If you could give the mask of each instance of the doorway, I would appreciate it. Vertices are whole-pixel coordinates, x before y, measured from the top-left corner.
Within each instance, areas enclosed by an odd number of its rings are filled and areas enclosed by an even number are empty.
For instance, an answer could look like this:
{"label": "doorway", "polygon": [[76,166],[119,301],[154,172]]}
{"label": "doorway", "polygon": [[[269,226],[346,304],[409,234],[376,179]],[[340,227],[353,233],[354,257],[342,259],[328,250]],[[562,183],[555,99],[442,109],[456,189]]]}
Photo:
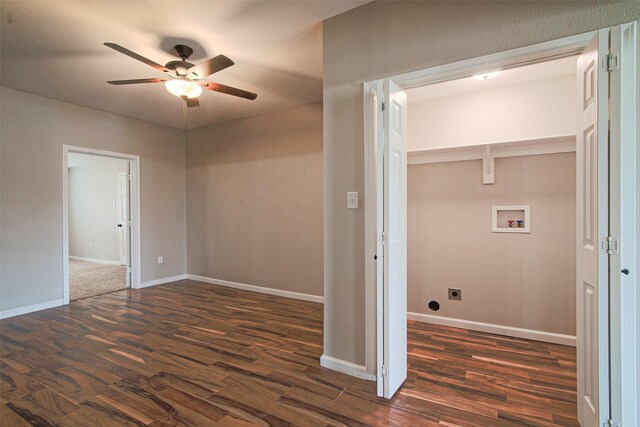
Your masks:
{"label": "doorway", "polygon": [[138,156],[76,147],[63,146],[64,168],[63,173],[64,251],[63,267],[64,273],[64,303],[76,300],[139,286],[139,225]]}
{"label": "doorway", "polygon": [[[621,26],[592,33],[408,74],[365,84],[365,183],[366,212],[367,344],[367,369],[378,377],[378,395],[391,398],[406,376],[406,363],[397,356],[406,352],[406,277],[406,266],[403,274],[390,274],[406,263],[406,240],[402,242],[403,228],[407,222],[401,207],[406,208],[406,184],[400,186],[394,176],[406,174],[406,162],[393,162],[400,154],[391,152],[407,128],[401,122],[407,115],[407,103],[399,93],[406,89],[539,62],[580,54],[583,60],[578,62],[579,88],[577,144],[577,221],[576,256],[578,260],[576,273],[578,373],[578,417],[583,426],[600,425],[609,418],[613,391],[618,386],[612,376],[610,389],[609,377],[610,363],[609,333],[616,334],[609,322],[609,286],[620,286],[613,280],[609,281],[609,256],[616,255],[615,238],[608,238],[608,217],[620,215],[620,207],[601,202],[608,199],[609,149],[616,141],[609,142],[607,132],[608,68],[617,66],[609,62],[609,41],[610,33],[621,32]],[[488,149],[483,157],[485,165],[493,165],[493,156]],[[405,248],[390,255],[393,239],[400,239],[396,246]],[[491,179],[492,168],[483,166],[483,179]],[[606,244],[603,255],[599,252],[602,239]],[[592,104],[598,113],[594,114],[587,110]],[[626,127],[635,129],[635,124],[628,120]],[[628,61],[628,66],[634,72],[634,61]],[[374,261],[378,254],[383,254],[382,261]],[[391,209],[387,206],[394,197],[395,201]]]}
{"label": "doorway", "polygon": [[575,295],[576,173],[575,144],[576,136],[576,55],[516,68],[489,75],[485,74],[406,90],[408,99],[407,154],[407,267],[408,319],[412,320],[575,347],[576,299]]}

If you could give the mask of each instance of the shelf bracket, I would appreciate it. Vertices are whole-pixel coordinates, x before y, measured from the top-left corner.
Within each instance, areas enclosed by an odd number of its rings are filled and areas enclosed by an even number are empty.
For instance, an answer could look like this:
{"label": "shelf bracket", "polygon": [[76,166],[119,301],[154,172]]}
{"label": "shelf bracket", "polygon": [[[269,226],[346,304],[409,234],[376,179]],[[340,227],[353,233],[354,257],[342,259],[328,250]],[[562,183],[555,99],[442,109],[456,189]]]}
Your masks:
{"label": "shelf bracket", "polygon": [[489,146],[486,146],[486,150],[483,159],[483,184],[487,185],[488,184],[495,184],[494,169],[494,156],[491,152]]}

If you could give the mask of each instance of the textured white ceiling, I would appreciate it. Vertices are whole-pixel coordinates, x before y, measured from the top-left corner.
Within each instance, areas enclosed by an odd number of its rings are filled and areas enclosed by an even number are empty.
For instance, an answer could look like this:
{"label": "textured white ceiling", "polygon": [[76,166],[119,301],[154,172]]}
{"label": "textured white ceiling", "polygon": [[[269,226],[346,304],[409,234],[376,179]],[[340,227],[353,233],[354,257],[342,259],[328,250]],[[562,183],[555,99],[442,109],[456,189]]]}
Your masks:
{"label": "textured white ceiling", "polygon": [[62,1],[1,0],[0,5],[1,19],[0,82],[2,86],[177,128],[184,128],[183,101],[166,91],[162,84],[115,86],[107,84],[107,80],[163,77],[163,73],[104,46],[103,42],[114,42],[161,64],[174,60],[172,45],[185,44],[195,49],[190,62],[197,63],[219,54],[229,56],[236,64],[206,79],[257,93],[257,100],[250,101],[206,90],[200,98],[200,107],[187,110],[187,122],[189,128],[275,111],[322,99],[322,34],[321,21],[365,3],[370,0],[311,1]]}
{"label": "textured white ceiling", "polygon": [[408,100],[409,103],[417,102],[449,96],[506,86],[520,84],[533,81],[549,79],[563,76],[574,75],[577,73],[576,56],[565,58],[524,66],[503,71],[488,80],[479,80],[472,77],[461,79],[425,86],[407,90]]}

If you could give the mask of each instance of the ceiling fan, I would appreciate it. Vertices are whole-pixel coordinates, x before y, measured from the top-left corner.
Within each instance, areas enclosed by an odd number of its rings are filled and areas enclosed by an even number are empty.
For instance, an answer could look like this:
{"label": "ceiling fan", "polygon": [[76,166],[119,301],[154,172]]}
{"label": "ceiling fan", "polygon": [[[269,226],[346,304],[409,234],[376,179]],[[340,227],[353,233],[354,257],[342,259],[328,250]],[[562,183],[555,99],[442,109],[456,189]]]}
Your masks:
{"label": "ceiling fan", "polygon": [[170,61],[163,66],[121,46],[117,44],[108,42],[104,45],[146,64],[157,70],[164,72],[168,75],[169,79],[153,78],[107,81],[113,85],[123,85],[147,83],[159,83],[163,81],[168,92],[183,99],[188,107],[199,107],[198,98],[201,94],[203,89],[220,92],[250,100],[256,100],[257,94],[217,83],[202,81],[201,79],[234,65],[233,61],[224,55],[220,55],[196,65],[186,61],[194,53],[191,47],[177,44],[174,48],[181,60]]}

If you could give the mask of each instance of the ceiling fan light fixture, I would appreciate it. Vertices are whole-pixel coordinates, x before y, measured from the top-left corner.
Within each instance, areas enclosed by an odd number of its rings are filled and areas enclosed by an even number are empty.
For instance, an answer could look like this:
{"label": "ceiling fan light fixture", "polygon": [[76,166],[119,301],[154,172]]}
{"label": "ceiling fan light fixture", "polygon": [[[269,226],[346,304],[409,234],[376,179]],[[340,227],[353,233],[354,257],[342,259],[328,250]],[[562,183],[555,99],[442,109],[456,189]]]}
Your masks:
{"label": "ceiling fan light fixture", "polygon": [[202,87],[195,83],[191,81],[183,79],[173,79],[165,82],[165,86],[168,92],[178,97],[196,98],[201,95],[202,91]]}

